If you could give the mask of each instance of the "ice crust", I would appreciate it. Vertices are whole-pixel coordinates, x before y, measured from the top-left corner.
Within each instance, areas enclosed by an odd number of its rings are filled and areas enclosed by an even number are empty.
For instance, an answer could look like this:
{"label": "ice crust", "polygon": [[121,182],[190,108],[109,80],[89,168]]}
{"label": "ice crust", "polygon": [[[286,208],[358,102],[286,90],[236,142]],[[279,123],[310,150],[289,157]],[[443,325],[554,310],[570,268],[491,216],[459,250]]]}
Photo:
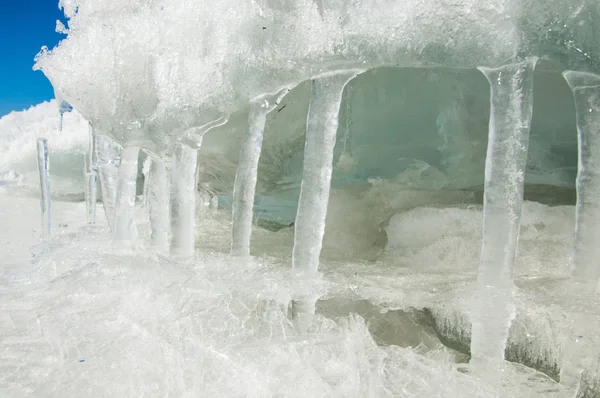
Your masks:
{"label": "ice crust", "polygon": [[418,1],[375,0],[360,2],[298,0],[293,2],[273,1],[175,1],[168,4],[154,0],[128,2],[125,6],[113,1],[72,0],[60,3],[69,19],[68,36],[56,49],[40,53],[38,64],[59,92],[99,130],[114,137],[121,143],[136,142],[150,148],[167,148],[188,129],[228,115],[244,107],[255,97],[289,87],[326,72],[354,68],[368,69],[383,66],[414,66],[437,65],[454,68],[471,69],[481,66],[493,67],[530,55],[544,57],[561,68],[595,71],[598,57],[592,32],[598,21],[593,3],[581,0],[573,4],[560,1],[456,1],[452,0]]}

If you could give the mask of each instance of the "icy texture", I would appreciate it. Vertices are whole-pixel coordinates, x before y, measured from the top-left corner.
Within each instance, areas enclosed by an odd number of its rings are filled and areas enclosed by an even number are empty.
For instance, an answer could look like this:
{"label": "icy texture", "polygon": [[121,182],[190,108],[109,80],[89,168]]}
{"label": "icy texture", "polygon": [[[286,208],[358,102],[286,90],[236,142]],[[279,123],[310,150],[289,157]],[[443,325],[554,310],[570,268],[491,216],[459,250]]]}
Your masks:
{"label": "icy texture", "polygon": [[577,219],[573,260],[573,276],[582,280],[592,282],[597,282],[600,272],[600,251],[598,243],[600,239],[600,204],[598,200],[600,196],[600,176],[599,172],[600,160],[600,137],[598,133],[600,126],[600,75],[570,71],[563,74],[573,91],[576,107],[579,150],[579,164],[577,178]]}
{"label": "icy texture", "polygon": [[524,180],[533,104],[533,73],[536,59],[517,64],[509,65],[494,70],[482,69],[491,84],[491,102],[489,136],[484,193],[484,227],[481,260],[479,268],[478,281],[479,288],[474,309],[471,348],[472,359],[476,361],[487,360],[503,360],[510,325],[516,314],[512,300],[515,259],[517,250],[523,195]]}
{"label": "icy texture", "polygon": [[40,186],[41,221],[43,238],[48,240],[51,236],[51,210],[50,187],[49,162],[49,157],[48,140],[45,138],[38,138],[37,143],[37,157]]}

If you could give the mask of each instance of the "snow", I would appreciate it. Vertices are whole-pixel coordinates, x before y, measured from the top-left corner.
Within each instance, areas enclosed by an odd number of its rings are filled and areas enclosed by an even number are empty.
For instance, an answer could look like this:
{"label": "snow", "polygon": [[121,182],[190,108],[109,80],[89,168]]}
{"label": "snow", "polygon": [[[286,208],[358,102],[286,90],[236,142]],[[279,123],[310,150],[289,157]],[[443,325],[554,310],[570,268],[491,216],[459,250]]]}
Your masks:
{"label": "snow", "polygon": [[[318,314],[309,332],[299,334],[288,320],[286,304],[297,288],[290,276],[289,264],[282,258],[264,256],[242,261],[205,249],[193,264],[183,265],[149,253],[139,247],[124,251],[111,248],[107,226],[86,227],[84,203],[54,202],[56,229],[61,232],[49,243],[39,243],[39,201],[35,198],[4,190],[0,195],[2,205],[17,211],[2,212],[2,225],[20,225],[17,230],[2,229],[2,268],[0,276],[0,358],[0,385],[4,396],[187,396],[427,396],[438,397],[533,396],[535,390],[543,396],[558,388],[554,382],[517,365],[509,365],[504,386],[492,385],[469,370],[467,365],[454,364],[453,355],[440,344],[429,348],[377,345],[364,319],[354,314],[328,318]],[[461,292],[460,282],[431,300],[431,290],[452,282],[442,274],[418,274],[387,266],[366,268],[359,264],[330,264],[324,271],[323,299],[362,297],[380,308],[422,308],[425,301],[434,306]],[[227,223],[228,213],[215,213],[211,223],[202,225],[206,234],[219,235],[218,224]],[[229,231],[222,231],[219,239],[227,239]]]}

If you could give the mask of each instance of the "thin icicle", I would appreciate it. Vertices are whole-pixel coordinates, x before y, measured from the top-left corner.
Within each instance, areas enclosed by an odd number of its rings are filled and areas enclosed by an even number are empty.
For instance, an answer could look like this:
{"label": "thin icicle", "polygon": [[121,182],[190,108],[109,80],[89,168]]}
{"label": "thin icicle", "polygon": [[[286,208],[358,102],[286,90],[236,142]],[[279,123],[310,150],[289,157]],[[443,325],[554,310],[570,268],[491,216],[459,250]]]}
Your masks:
{"label": "thin icicle", "polygon": [[250,256],[250,242],[252,230],[253,207],[257,178],[258,164],[260,157],[266,118],[269,112],[275,109],[281,98],[290,90],[286,89],[276,94],[269,94],[258,97],[251,102],[248,120],[248,127],[243,142],[236,174],[233,192],[232,215],[232,231],[231,254],[235,256]]}
{"label": "thin icicle", "polygon": [[136,240],[138,235],[135,220],[136,182],[137,180],[139,147],[125,147],[122,153],[118,173],[117,193],[116,197],[115,212],[114,242],[129,244]]}
{"label": "thin icicle", "polygon": [[[344,88],[349,81],[357,75],[358,71],[345,71],[326,75],[312,80],[312,93],[308,112],[302,183],[295,224],[294,244],[292,258],[292,266],[301,279],[310,279],[316,277],[318,268],[328,204],[332,171],[333,154],[338,126],[338,117]],[[292,311],[298,325],[303,328],[314,312],[314,291],[300,292],[301,296],[292,302]]]}
{"label": "thin icicle", "polygon": [[50,188],[49,163],[48,142],[46,138],[38,138],[37,143],[37,160],[40,182],[40,196],[41,210],[42,232],[43,239],[49,239],[51,236],[51,209]]}
{"label": "thin icicle", "polygon": [[98,162],[98,174],[101,188],[103,207],[109,228],[114,232],[115,210],[118,174],[118,165],[120,162],[120,158],[122,151],[122,147],[106,136],[96,135],[96,150]]}
{"label": "thin icicle", "polygon": [[193,257],[195,242],[195,220],[196,198],[196,178],[197,150],[181,143],[176,143],[172,157],[170,213],[171,219],[171,230],[172,234],[170,250],[173,257],[177,259],[185,260]]}
{"label": "thin icicle", "polygon": [[89,145],[87,157],[86,181],[85,191],[86,207],[87,220],[88,224],[95,224],[96,222],[97,185],[98,171],[98,166],[96,148],[96,135],[91,124],[89,124]]}
{"label": "thin icicle", "polygon": [[478,294],[472,318],[472,335],[471,346],[472,362],[482,364],[490,361],[503,361],[509,328],[515,314],[513,299],[513,278],[523,198],[524,177],[526,166],[533,101],[533,73],[537,59],[530,59],[523,62],[494,69],[480,68],[490,82],[491,102],[488,145],[485,174],[484,209],[484,231],[478,279]]}

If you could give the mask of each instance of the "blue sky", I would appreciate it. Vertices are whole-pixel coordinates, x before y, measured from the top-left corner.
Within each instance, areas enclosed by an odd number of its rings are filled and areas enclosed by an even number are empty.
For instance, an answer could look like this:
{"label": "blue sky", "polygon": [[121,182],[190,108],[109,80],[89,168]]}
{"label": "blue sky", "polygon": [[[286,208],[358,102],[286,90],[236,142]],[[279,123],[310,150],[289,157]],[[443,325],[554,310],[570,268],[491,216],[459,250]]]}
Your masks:
{"label": "blue sky", "polygon": [[33,71],[34,58],[44,44],[52,49],[64,36],[55,32],[57,18],[64,21],[64,16],[58,6],[58,0],[0,0],[0,117],[14,110],[21,110],[54,97],[52,86],[41,71]]}

